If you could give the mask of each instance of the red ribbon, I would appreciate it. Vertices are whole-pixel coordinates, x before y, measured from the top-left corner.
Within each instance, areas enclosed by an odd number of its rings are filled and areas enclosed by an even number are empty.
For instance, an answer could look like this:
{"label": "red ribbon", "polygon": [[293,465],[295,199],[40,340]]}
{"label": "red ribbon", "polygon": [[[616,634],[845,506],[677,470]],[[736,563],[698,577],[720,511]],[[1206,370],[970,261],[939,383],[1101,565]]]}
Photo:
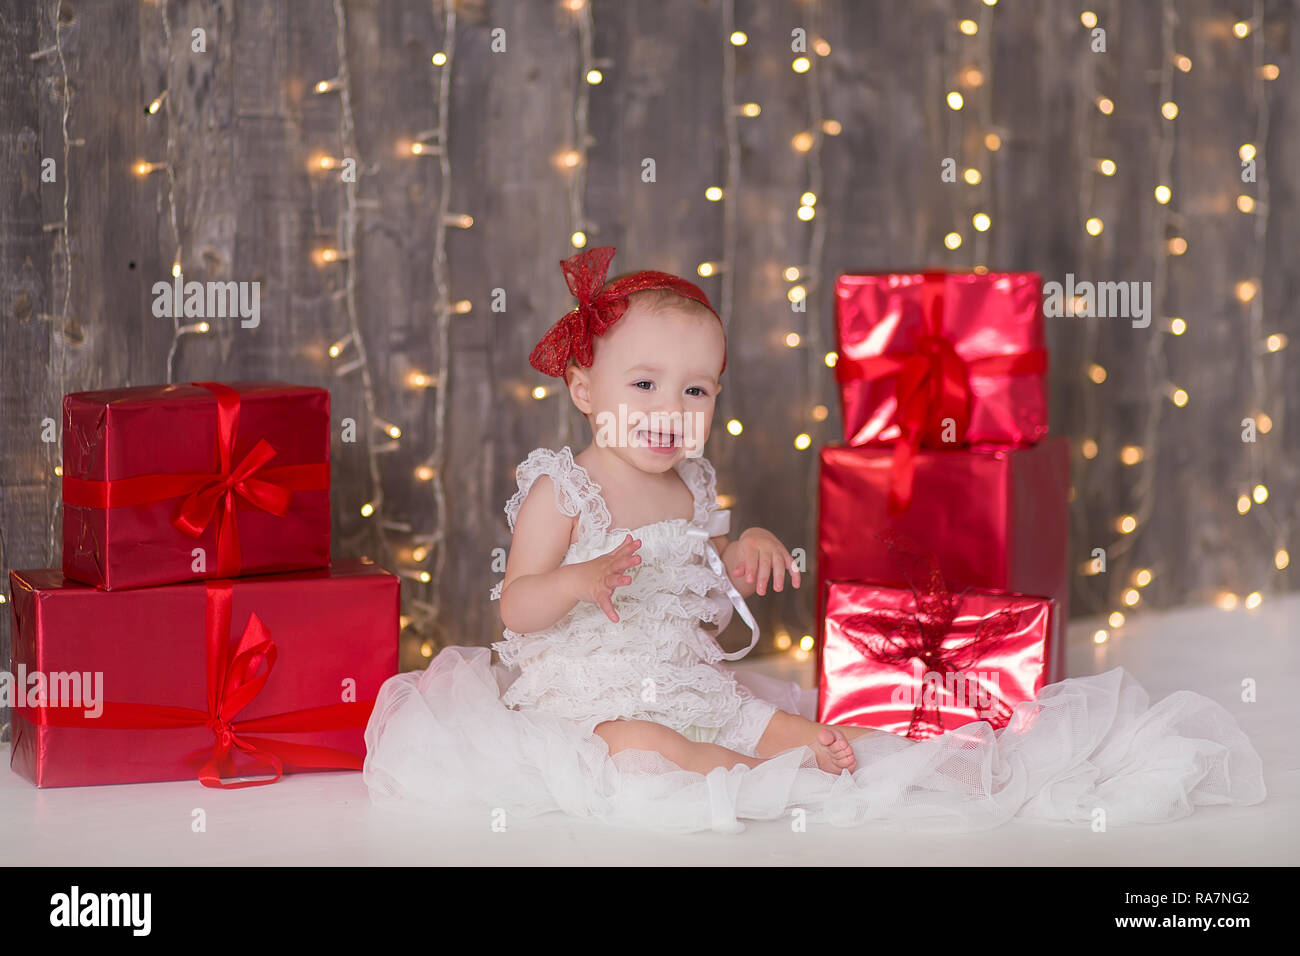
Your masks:
{"label": "red ribbon", "polygon": [[240,395],[229,386],[216,382],[191,383],[212,392],[217,398],[217,472],[209,473],[154,474],[106,481],[95,481],[63,476],[62,484],[64,505],[107,508],[156,503],[174,497],[185,496],[171,523],[189,537],[199,537],[217,515],[217,562],[215,573],[218,577],[237,577],[242,567],[236,515],[236,497],[280,518],[287,514],[293,491],[328,489],[329,463],[265,467],[277,450],[263,438],[237,465],[233,461],[240,410]]}
{"label": "red ribbon", "polygon": [[530,356],[530,363],[547,374],[562,377],[571,356],[586,368],[593,364],[594,337],[604,334],[626,311],[627,303],[625,295],[612,288],[604,289],[609,266],[616,247],[595,247],[561,262],[562,271],[571,294],[578,300],[578,305],[559,320],[541,339]]}
{"label": "red ribbon", "polygon": [[[1007,608],[979,622],[974,635],[961,643],[947,643],[961,598],[950,594],[933,555],[914,552],[894,534],[875,535],[890,547],[914,594],[917,609],[912,613],[890,609],[864,612],[846,617],[840,626],[847,639],[861,654],[880,664],[907,669],[915,659],[925,668],[916,689],[915,703],[906,736],[918,740],[923,724],[942,732],[944,722],[933,693],[926,695],[926,685],[954,675],[968,702],[974,699],[976,715],[998,729],[1005,726],[1014,712],[1009,704],[991,690],[969,692],[970,679],[964,674],[995,651],[1018,626],[1019,613]],[[925,584],[918,589],[912,571],[917,563],[927,564]],[[993,699],[987,708],[979,703],[984,693]],[[932,704],[927,713],[926,696]],[[901,556],[912,561],[907,565]]]}
{"label": "red ribbon", "polygon": [[[32,722],[41,726],[111,729],[172,729],[204,726],[213,730],[215,741],[210,755],[199,770],[198,779],[207,787],[230,789],[271,784],[281,778],[284,764],[315,769],[362,769],[364,758],[340,749],[245,736],[249,732],[294,733],[365,727],[375,700],[334,704],[241,721],[233,718],[261,692],[276,662],[277,649],[262,621],[252,613],[232,653],[230,644],[233,581],[218,580],[205,582],[205,626],[207,669],[207,711],[167,705],[105,702],[100,717],[87,716],[83,709],[50,706],[16,707]],[[273,772],[274,776],[231,783],[222,778],[236,774],[233,751],[241,751]]]}
{"label": "red ribbon", "polygon": [[[894,376],[900,439],[894,444],[889,497],[889,513],[898,514],[910,507],[916,455],[921,445],[941,447],[964,444],[970,419],[970,375],[1022,375],[1043,374],[1047,367],[1046,350],[1032,349],[1021,353],[994,355],[967,360],[959,355],[943,330],[945,272],[933,270],[922,273],[922,310],[926,333],[919,338],[913,353],[871,356],[838,362],[834,370],[840,385],[855,380],[873,380]],[[955,440],[945,443],[943,433],[951,421]]]}

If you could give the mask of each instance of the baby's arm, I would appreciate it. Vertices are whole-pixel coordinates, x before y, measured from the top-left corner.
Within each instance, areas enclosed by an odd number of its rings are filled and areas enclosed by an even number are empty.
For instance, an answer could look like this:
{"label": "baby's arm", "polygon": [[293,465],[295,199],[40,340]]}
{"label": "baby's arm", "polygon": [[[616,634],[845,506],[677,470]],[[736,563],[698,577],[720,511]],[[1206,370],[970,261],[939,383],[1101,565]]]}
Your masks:
{"label": "baby's arm", "polygon": [[553,481],[549,476],[543,475],[536,479],[525,498],[517,515],[500,598],[500,611],[504,627],[519,633],[527,633],[543,629],[555,623],[576,605],[577,599],[564,584],[572,566],[561,566],[577,517],[563,514],[554,505]]}
{"label": "baby's arm", "polygon": [[590,561],[567,565],[561,564],[567,551],[576,517],[563,514],[556,508],[552,479],[544,474],[536,479],[525,498],[516,517],[513,538],[500,597],[500,611],[504,627],[519,633],[530,633],[550,627],[583,599],[600,604],[612,621],[618,620],[610,599],[613,588],[632,580],[621,572],[641,559],[633,553],[641,542],[625,540],[618,549]]}

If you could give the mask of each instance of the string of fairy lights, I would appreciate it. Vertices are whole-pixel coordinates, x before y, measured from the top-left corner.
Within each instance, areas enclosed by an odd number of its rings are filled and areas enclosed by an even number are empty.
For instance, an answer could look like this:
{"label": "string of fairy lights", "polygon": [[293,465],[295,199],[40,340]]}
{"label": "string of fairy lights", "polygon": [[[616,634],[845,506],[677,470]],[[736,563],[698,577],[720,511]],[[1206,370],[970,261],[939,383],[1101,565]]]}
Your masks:
{"label": "string of fairy lights", "polygon": [[[173,279],[183,276],[183,239],[178,223],[176,193],[178,150],[176,138],[177,120],[173,98],[168,97],[174,67],[173,37],[166,3],[158,4],[165,39],[167,54],[167,86],[145,109],[146,115],[155,116],[165,107],[166,125],[165,160],[160,164],[141,163],[137,165],[136,174],[145,175],[160,165],[167,175],[167,196],[169,220],[175,245],[171,268]],[[166,361],[164,382],[171,384],[174,380],[174,362],[181,341],[184,336],[210,332],[210,323],[202,320],[192,323],[182,323],[182,309],[173,307],[173,330]]]}
{"label": "string of fairy lights", "polygon": [[[360,376],[362,399],[369,428],[363,429],[371,491],[369,500],[360,507],[363,517],[374,518],[381,551],[388,558],[394,551],[386,531],[408,531],[410,526],[386,516],[379,456],[398,450],[402,432],[399,427],[379,417],[367,349],[356,306],[357,249],[356,234],[359,216],[359,178],[365,171],[355,133],[350,69],[346,43],[346,16],[341,0],[334,0],[336,77],[318,82],[313,89],[318,96],[337,92],[340,106],[339,146],[341,157],[315,156],[313,166],[324,171],[348,168],[342,160],[352,161],[353,175],[338,174],[343,199],[337,227],[338,248],[326,247],[315,250],[312,260],[321,268],[338,264],[342,277],[337,301],[341,301],[348,332],[327,349],[331,358],[343,358],[346,352],[352,354],[333,370],[336,377],[343,378],[356,372]],[[385,438],[377,440],[376,431]]]}
{"label": "string of fairy lights", "polygon": [[[723,228],[721,263],[702,262],[696,269],[701,278],[719,276],[719,313],[725,334],[729,329],[734,307],[735,281],[738,253],[737,219],[742,170],[738,115],[736,101],[736,48],[746,43],[746,34],[736,29],[734,0],[724,0],[722,7],[722,33],[728,39],[722,43],[722,101],[725,150],[725,181],[717,200],[722,202]],[[757,109],[746,115],[757,115]]]}
{"label": "string of fairy lights", "polygon": [[[1002,147],[1002,134],[994,122],[991,90],[992,56],[991,39],[995,0],[985,0],[977,20],[967,17],[956,22],[954,32],[945,35],[945,60],[950,50],[957,51],[946,70],[953,80],[943,99],[950,113],[947,156],[956,159],[959,154],[972,151],[967,142],[973,138],[989,154],[997,152]],[[977,161],[961,169],[960,182],[971,188],[969,201],[962,203],[974,234],[971,242],[975,273],[986,273],[992,218],[988,211],[992,206],[990,169],[991,163]],[[986,91],[977,98],[975,130],[974,136],[956,117],[967,115],[967,103],[980,90]],[[954,253],[968,243],[960,228],[953,228],[942,238],[945,248]]]}
{"label": "string of fairy lights", "polygon": [[[1238,159],[1255,165],[1255,197],[1244,191],[1236,198],[1236,208],[1241,214],[1253,216],[1256,268],[1254,277],[1238,281],[1235,290],[1237,300],[1246,305],[1250,348],[1252,403],[1242,414],[1254,419],[1258,433],[1268,435],[1276,424],[1265,408],[1266,398],[1284,394],[1281,385],[1281,362],[1273,356],[1288,345],[1285,333],[1266,331],[1264,315],[1264,274],[1268,253],[1269,193],[1268,167],[1265,157],[1269,140],[1270,118],[1268,84],[1279,77],[1279,66],[1267,61],[1262,0],[1255,0],[1251,21],[1234,23],[1233,35],[1242,41],[1251,38],[1253,88],[1251,105],[1256,115],[1256,128],[1252,142],[1239,146]],[[1247,487],[1239,490],[1236,504],[1238,515],[1254,514],[1263,531],[1270,536],[1274,569],[1280,572],[1289,566],[1288,540],[1292,510],[1288,502],[1264,509],[1269,496],[1263,473],[1280,474],[1285,461],[1275,441],[1244,442],[1247,452]],[[1228,610],[1236,606],[1235,593],[1227,590],[1219,595],[1218,604]],[[1247,607],[1258,606],[1257,592],[1250,592],[1243,601]],[[1285,404],[1278,403],[1274,413],[1279,419],[1285,413]]]}
{"label": "string of fairy lights", "polygon": [[[977,126],[987,132],[983,146],[992,153],[1001,147],[1001,137],[993,128],[993,90],[992,75],[993,63],[991,41],[994,12],[992,5],[984,5],[980,11],[979,27],[975,34],[973,62],[959,71],[957,84],[968,89],[968,96],[977,91]],[[993,209],[991,165],[987,171],[982,171],[976,166],[967,167],[962,174],[963,181],[972,188],[977,207],[969,216],[975,232],[974,257],[976,270],[985,270],[989,255],[990,229],[992,225],[988,210]],[[970,35],[959,24],[959,29],[965,37]]]}
{"label": "string of fairy lights", "polygon": [[[43,231],[60,233],[62,249],[63,289],[62,304],[52,316],[55,333],[51,338],[52,348],[58,353],[57,398],[66,393],[67,377],[66,349],[72,336],[70,301],[73,279],[73,257],[70,245],[70,157],[72,147],[84,145],[84,140],[70,138],[68,128],[72,107],[72,94],[62,40],[63,19],[61,15],[61,4],[56,0],[50,8],[55,37],[53,44],[29,54],[29,59],[35,61],[54,56],[59,64],[61,83],[55,97],[61,102],[60,123],[63,162],[60,172],[63,184],[60,221],[43,225]],[[52,498],[47,525],[47,563],[54,564],[58,552],[57,534],[62,504],[61,495],[55,493]],[[61,458],[62,436],[60,430],[58,442],[46,444],[47,456],[53,455],[56,460],[51,464],[47,458],[47,467],[57,479],[62,475]],[[3,564],[3,549],[0,543],[0,567],[7,566]],[[0,605],[7,602],[0,593]]]}
{"label": "string of fairy lights", "polygon": [[[1174,179],[1173,167],[1178,109],[1173,94],[1178,55],[1174,42],[1178,18],[1170,0],[1161,0],[1161,45],[1159,94],[1161,121],[1156,142],[1156,170],[1153,194],[1157,207],[1151,219],[1152,291],[1150,307],[1153,315],[1167,315],[1169,259],[1186,253],[1187,243],[1180,233],[1185,220],[1171,208]],[[1120,537],[1110,542],[1105,554],[1113,566],[1106,584],[1130,582],[1121,592],[1120,600],[1125,608],[1134,608],[1141,600],[1141,590],[1154,579],[1153,568],[1134,568],[1136,547],[1149,523],[1157,498],[1158,430],[1167,408],[1161,396],[1150,402],[1139,444],[1121,447],[1120,462],[1137,470],[1131,496],[1138,503],[1132,513],[1121,515],[1114,526]],[[1169,383],[1168,360],[1165,351],[1166,335],[1159,329],[1146,337],[1147,346],[1144,359],[1145,381]],[[1164,388],[1176,408],[1186,407],[1186,391],[1170,383]],[[1124,625],[1123,609],[1111,611],[1107,621],[1112,627]],[[1104,378],[1097,366],[1088,370],[1091,380],[1099,385]]]}
{"label": "string of fairy lights", "polygon": [[[143,177],[157,171],[165,171],[167,182],[168,219],[174,244],[171,272],[173,278],[182,278],[184,261],[183,242],[177,211],[177,171],[179,146],[176,138],[177,118],[173,99],[168,96],[174,66],[173,36],[166,4],[158,4],[166,50],[166,70],[167,86],[144,108],[145,116],[153,117],[165,110],[165,141],[164,158],[159,161],[138,160],[132,167],[133,174]],[[164,381],[169,384],[174,381],[175,358],[184,336],[208,333],[212,329],[210,323],[202,320],[184,324],[181,308],[177,307],[172,310],[173,330],[166,358]]]}
{"label": "string of fairy lights", "polygon": [[[439,200],[434,222],[434,249],[431,266],[433,288],[434,356],[438,371],[431,375],[413,367],[407,372],[406,385],[417,390],[433,389],[433,450],[414,469],[415,480],[429,485],[434,506],[435,528],[416,531],[410,522],[391,517],[385,509],[380,460],[401,448],[402,428],[378,415],[376,396],[356,301],[357,262],[356,235],[362,210],[374,204],[360,198],[358,178],[339,174],[345,198],[338,228],[340,248],[319,248],[312,257],[319,267],[339,263],[344,270],[341,294],[348,332],[329,347],[329,356],[340,361],[333,373],[340,378],[359,373],[366,414],[372,427],[366,436],[371,495],[359,508],[363,517],[374,520],[382,550],[394,558],[398,574],[414,582],[414,595],[408,590],[401,624],[404,632],[409,628],[425,658],[433,655],[441,629],[437,595],[445,565],[446,503],[443,470],[446,453],[447,384],[449,380],[449,328],[454,316],[471,312],[470,300],[451,301],[446,247],[448,228],[469,229],[474,217],[450,211],[451,175],[449,137],[451,81],[456,23],[455,5],[447,4],[444,16],[442,49],[430,56],[436,71],[437,125],[397,144],[399,156],[436,158],[439,164]],[[338,67],[336,76],[316,83],[316,94],[338,93],[340,100],[340,147],[344,157],[314,156],[310,165],[321,170],[338,170],[351,158],[359,174],[362,170],[356,137],[349,63],[346,45],[346,19],[342,0],[334,0]]]}
{"label": "string of fairy lights", "polygon": [[[69,212],[71,181],[70,164],[72,141],[68,129],[72,103],[72,93],[62,39],[62,5],[56,0],[52,5],[52,19],[55,31],[55,50],[61,74],[60,92],[62,104],[60,123],[63,157],[63,191],[59,229],[62,240],[64,281],[63,300],[58,316],[57,334],[53,338],[59,354],[59,397],[67,393],[67,349],[69,337],[70,307],[73,278],[73,258],[70,242],[70,223]],[[57,552],[56,532],[62,508],[62,496],[55,493],[48,529],[48,545],[47,558],[53,565]],[[55,476],[62,478],[62,436],[60,427],[60,440],[53,451],[59,456],[53,469]]]}
{"label": "string of fairy lights", "polygon": [[[983,130],[982,145],[988,153],[1001,149],[1001,136],[994,125],[990,82],[992,59],[990,41],[994,1],[984,5],[979,14],[980,20],[964,18],[956,22],[954,30],[944,35],[945,72],[954,79],[945,95],[945,104],[949,111],[947,157],[955,158],[972,151],[967,141],[974,138],[979,142],[978,130]],[[984,163],[977,161],[960,169],[960,183],[970,187],[970,191],[959,195],[958,204],[969,218],[974,235],[970,245],[974,272],[985,273],[992,219],[988,211],[992,206],[988,171],[980,168]],[[946,249],[954,253],[968,243],[961,230],[954,228],[944,236],[943,242]],[[975,110],[978,114],[974,136],[958,118],[968,115],[968,100],[977,103]],[[986,91],[975,100],[975,92]]]}
{"label": "string of fairy lights", "polygon": [[[1079,169],[1080,178],[1077,210],[1096,211],[1099,177],[1113,177],[1117,168],[1112,158],[1094,156],[1093,112],[1104,115],[1113,108],[1111,100],[1099,96],[1096,73],[1100,65],[1107,62],[1105,58],[1090,54],[1077,56],[1078,71],[1076,112],[1072,128],[1079,130],[1081,153],[1086,159]],[[1069,492],[1071,523],[1075,537],[1091,548],[1086,502],[1089,498],[1094,471],[1072,462],[1072,482]],[[1096,389],[1085,387],[1080,390],[1082,414],[1079,428],[1084,436],[1098,434],[1098,397]],[[1083,346],[1080,351],[1083,369],[1091,369],[1095,364],[1099,323],[1085,321],[1082,325]],[[1096,260],[1094,244],[1084,244],[1076,253],[1080,269],[1087,274],[1093,274]],[[1078,451],[1083,460],[1096,459],[1100,446],[1091,436],[1080,440]],[[1095,573],[1101,566],[1090,561],[1079,570],[1083,574]],[[1097,19],[1086,12],[1081,18],[1083,27],[1090,29]],[[1071,314],[1078,314],[1079,309],[1071,308]],[[1122,613],[1117,620],[1122,623]]]}
{"label": "string of fairy lights", "polygon": [[[456,10],[454,3],[448,3],[444,12],[443,48],[431,59],[437,70],[438,123],[435,136],[436,153],[439,164],[439,196],[432,263],[435,302],[437,371],[432,379],[420,372],[412,372],[408,382],[419,389],[436,383],[434,417],[434,449],[416,469],[416,479],[429,483],[434,500],[437,531],[414,538],[411,558],[420,565],[417,572],[422,594],[410,602],[420,621],[415,633],[430,635],[436,630],[440,638],[446,632],[439,624],[439,607],[437,597],[446,561],[445,530],[447,526],[445,490],[442,479],[446,456],[446,427],[450,353],[449,330],[453,315],[465,314],[471,309],[468,300],[453,305],[450,296],[446,242],[448,228],[469,228],[473,220],[467,213],[453,214],[450,209],[452,174],[448,145],[452,70],[455,53]],[[419,644],[422,656],[431,656],[432,641],[426,638]],[[427,566],[432,554],[432,572]]]}
{"label": "string of fairy lights", "polygon": [[[1186,221],[1173,209],[1174,160],[1177,108],[1174,98],[1175,36],[1178,20],[1171,0],[1161,0],[1161,45],[1159,95],[1161,121],[1157,140],[1154,197],[1157,207],[1151,221],[1152,233],[1149,245],[1153,259],[1151,309],[1153,315],[1167,315],[1170,258],[1185,254],[1188,245],[1181,233]],[[1149,403],[1139,444],[1121,449],[1121,463],[1134,463],[1136,476],[1131,496],[1139,503],[1132,513],[1120,516],[1115,528],[1121,537],[1111,542],[1106,554],[1115,566],[1107,583],[1132,581],[1120,594],[1124,607],[1133,608],[1141,601],[1141,589],[1153,580],[1153,568],[1134,568],[1137,544],[1148,525],[1159,493],[1156,485],[1159,456],[1159,426],[1166,412],[1166,403],[1159,397]],[[1167,336],[1159,330],[1146,336],[1147,345],[1144,363],[1146,381],[1170,383],[1169,364],[1165,349]],[[1178,386],[1171,384],[1164,386],[1177,409],[1187,406],[1174,397]],[[1110,620],[1122,622],[1122,610],[1112,611]]]}
{"label": "string of fairy lights", "polygon": [[[1116,536],[1104,550],[1106,562],[1119,562],[1110,568],[1094,557],[1080,569],[1086,575],[1099,575],[1106,567],[1112,603],[1105,627],[1093,632],[1094,643],[1103,644],[1126,623],[1126,613],[1141,603],[1143,591],[1160,569],[1135,566],[1136,545],[1155,505],[1158,434],[1167,399],[1176,409],[1186,407],[1191,398],[1186,388],[1169,380],[1166,341],[1184,335],[1189,325],[1183,316],[1167,316],[1168,260],[1186,253],[1189,244],[1181,233],[1186,219],[1169,207],[1173,199],[1173,160],[1178,106],[1174,96],[1175,72],[1190,73],[1192,60],[1177,51],[1174,40],[1179,18],[1171,0],[1163,0],[1161,9],[1160,130],[1155,149],[1157,164],[1153,197],[1158,206],[1151,243],[1154,260],[1151,307],[1161,324],[1148,341],[1144,364],[1148,381],[1159,382],[1159,397],[1149,406],[1139,444],[1125,444],[1117,451],[1124,466],[1141,465],[1132,495],[1136,508],[1115,518]],[[1279,76],[1278,65],[1265,62],[1262,5],[1257,0],[1251,20],[1219,24],[1240,41],[1253,36],[1253,99],[1258,124],[1253,141],[1241,145],[1237,154],[1242,163],[1256,161],[1256,198],[1244,192],[1235,200],[1238,211],[1255,216],[1256,274],[1238,280],[1233,289],[1236,300],[1246,308],[1253,399],[1242,415],[1254,418],[1261,435],[1272,431],[1273,419],[1264,408],[1264,396],[1278,393],[1268,387],[1267,357],[1287,346],[1285,334],[1266,334],[1263,323],[1262,275],[1266,254],[1268,181],[1261,157],[1268,134],[1268,96],[1264,85]],[[1269,500],[1262,461],[1274,457],[1258,443],[1247,443],[1247,484],[1234,492],[1236,512],[1241,516],[1254,511],[1270,537],[1274,567],[1280,571],[1288,567],[1289,512],[1279,518],[1259,507]],[[1224,610],[1259,607],[1266,585],[1241,596],[1234,585],[1219,590],[1214,602]],[[1088,400],[1080,452],[1083,459],[1094,460],[1101,450],[1094,433],[1096,403]],[[1096,339],[1090,322],[1084,371],[1091,384],[1101,386],[1108,378],[1107,370],[1094,360]],[[1114,99],[1098,93],[1094,84],[1091,99],[1102,118],[1115,114]],[[1084,232],[1093,237],[1101,235],[1105,223],[1095,215],[1084,220]],[[1104,176],[1116,175],[1116,164],[1108,158],[1094,159],[1096,171]],[[1100,23],[1095,11],[1082,11],[1079,22],[1090,31]]]}
{"label": "string of fairy lights", "polygon": [[[786,296],[794,313],[804,315],[798,329],[792,329],[785,335],[785,344],[792,349],[803,347],[811,358],[810,380],[816,388],[826,388],[828,379],[822,367],[834,365],[834,353],[825,351],[819,318],[808,313],[807,302],[818,298],[810,294],[809,287],[818,288],[826,230],[826,217],[817,218],[816,202],[822,187],[821,150],[824,136],[838,136],[843,125],[823,115],[818,72],[813,69],[815,61],[805,50],[795,50],[790,69],[804,79],[810,123],[791,137],[790,145],[795,154],[807,156],[806,184],[794,213],[797,221],[812,224],[801,236],[807,235],[807,253],[801,253],[802,263],[787,266],[782,274],[788,284]],[[739,120],[761,116],[761,104],[752,101],[738,102],[736,92],[736,52],[748,44],[748,34],[736,27],[733,1],[725,0],[722,6],[722,112],[725,147],[725,176],[723,186],[711,185],[705,189],[705,200],[723,203],[722,260],[701,262],[696,269],[700,278],[720,278],[719,313],[727,329],[733,310],[738,238],[738,195],[742,176]],[[796,643],[787,629],[778,628],[772,641],[777,650],[788,651],[799,661],[807,660],[815,639],[805,632]],[[813,24],[811,50],[819,59],[830,56],[830,44],[818,34],[820,4],[808,4],[807,21]],[[826,404],[818,402],[808,412],[813,422],[824,422],[830,414]],[[723,427],[733,437],[743,434],[743,421],[729,416]],[[792,440],[798,450],[812,448],[812,436],[802,430]],[[730,508],[736,503],[733,495],[718,494],[719,507]],[[809,473],[816,482],[816,468]]]}
{"label": "string of fairy lights", "polygon": [[[839,135],[840,124],[825,117],[822,104],[821,81],[823,73],[820,62],[831,55],[831,48],[822,31],[822,4],[818,1],[807,6],[807,18],[811,28],[813,57],[801,56],[791,63],[795,75],[802,75],[808,110],[808,127],[791,142],[796,151],[806,144],[807,167],[805,189],[801,194],[795,214],[800,221],[810,223],[803,263],[786,267],[783,277],[791,284],[786,295],[792,309],[798,303],[801,307],[801,330],[791,330],[784,342],[791,349],[803,347],[809,388],[818,399],[806,413],[813,424],[822,424],[829,418],[829,408],[823,396],[834,388],[833,376],[827,373],[824,359],[827,351],[823,333],[822,317],[828,305],[823,278],[823,252],[826,239],[828,216],[817,214],[817,202],[823,191],[822,147],[826,136]],[[774,645],[778,651],[790,650],[797,661],[807,660],[814,645],[812,633],[802,636],[796,646],[787,630],[779,630],[774,637]],[[807,469],[807,501],[817,501],[820,470],[815,464]],[[812,438],[806,431],[795,435],[794,446],[801,451],[812,446]],[[816,596],[809,590],[804,600],[804,612],[811,620],[815,615]],[[810,511],[806,527],[811,529],[807,540],[816,540],[816,514]]]}
{"label": "string of fairy lights", "polygon": [[[1150,307],[1154,315],[1166,316],[1169,257],[1184,254],[1187,242],[1178,232],[1183,220],[1171,210],[1177,105],[1174,99],[1174,71],[1191,63],[1175,51],[1174,38],[1178,18],[1167,0],[1163,0],[1161,8],[1161,50],[1158,95],[1161,118],[1154,144],[1156,163],[1154,196],[1157,206],[1151,218],[1152,292]],[[1141,602],[1141,590],[1154,580],[1153,568],[1138,568],[1130,573],[1137,547],[1156,502],[1156,468],[1158,457],[1158,428],[1166,409],[1160,397],[1149,404],[1139,443],[1121,446],[1118,457],[1124,466],[1139,466],[1130,497],[1137,504],[1130,513],[1120,515],[1114,524],[1118,536],[1104,547],[1104,557],[1093,558],[1080,570],[1087,575],[1107,573],[1106,585],[1122,589],[1110,598],[1129,610]],[[1147,381],[1168,383],[1168,363],[1165,350],[1167,328],[1155,328],[1147,338],[1143,375]],[[1095,386],[1103,385],[1109,376],[1106,368],[1091,359],[1096,343],[1095,331],[1089,338],[1089,361],[1083,366],[1086,377]],[[1169,383],[1164,390],[1177,408],[1187,406],[1187,391]],[[1116,108],[1113,98],[1099,95],[1094,102],[1101,117],[1113,116]],[[1095,438],[1084,438],[1080,450],[1084,460],[1094,459],[1101,449]],[[1085,220],[1084,229],[1089,236],[1099,237],[1104,229],[1104,221],[1096,215]],[[1079,17],[1081,25],[1089,31],[1099,28],[1099,19],[1094,11],[1084,11]],[[1126,619],[1124,609],[1110,610],[1107,622],[1112,630],[1123,626]],[[1093,633],[1094,643],[1104,643],[1110,636],[1105,628]],[[1102,175],[1114,175],[1114,164],[1107,161]],[[1091,538],[1083,537],[1091,549]]]}

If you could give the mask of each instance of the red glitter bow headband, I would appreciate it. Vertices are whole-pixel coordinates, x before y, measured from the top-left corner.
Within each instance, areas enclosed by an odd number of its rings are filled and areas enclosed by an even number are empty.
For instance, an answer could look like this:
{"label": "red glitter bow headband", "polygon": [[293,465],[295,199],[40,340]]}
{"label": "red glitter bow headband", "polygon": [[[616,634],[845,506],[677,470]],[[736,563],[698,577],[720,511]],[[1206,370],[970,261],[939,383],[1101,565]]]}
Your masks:
{"label": "red glitter bow headband", "polygon": [[[560,262],[569,289],[579,304],[553,325],[530,353],[529,364],[543,374],[563,378],[571,358],[584,367],[592,365],[594,336],[602,335],[626,312],[628,296],[635,292],[653,289],[666,289],[704,305],[721,321],[704,292],[691,282],[665,272],[644,270],[617,279],[605,287],[609,265],[616,247],[608,246],[586,250]],[[723,371],[726,360],[724,345]]]}

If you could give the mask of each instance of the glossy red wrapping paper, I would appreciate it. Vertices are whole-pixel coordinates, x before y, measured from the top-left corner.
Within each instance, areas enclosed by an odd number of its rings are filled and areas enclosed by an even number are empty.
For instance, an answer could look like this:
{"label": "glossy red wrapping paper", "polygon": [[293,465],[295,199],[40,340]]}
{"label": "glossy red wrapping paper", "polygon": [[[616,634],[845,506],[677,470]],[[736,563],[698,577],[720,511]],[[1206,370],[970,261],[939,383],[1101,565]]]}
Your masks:
{"label": "glossy red wrapping paper", "polygon": [[890,514],[887,504],[890,484],[891,450],[883,446],[827,446],[821,453],[818,513],[818,620],[824,624],[824,584],[834,580],[868,581],[897,586],[906,585],[888,548],[872,534],[895,534],[936,557],[940,571],[953,590],[972,587],[1039,595],[1055,600],[1057,608],[1050,656],[1053,682],[1065,676],[1063,655],[1057,653],[1069,612],[1068,521],[1069,455],[1067,439],[1054,436],[1035,446],[1019,448],[987,447],[948,451],[922,451],[917,455],[912,506],[902,514]]}
{"label": "glossy red wrapping paper", "polygon": [[[872,655],[904,645],[896,634],[862,624],[863,618],[885,614],[907,619],[917,613],[917,599],[911,590],[856,582],[826,582],[824,643],[819,674],[819,722],[871,726],[916,739],[935,736],[977,720],[986,720],[997,730],[1005,725],[1016,703],[1033,699],[1048,680],[1051,633],[1055,608],[1049,599],[979,589],[952,592],[957,614],[931,656],[944,663],[935,664],[897,652],[888,664]],[[990,623],[1003,625],[983,633]]]}
{"label": "glossy red wrapping paper", "polygon": [[[108,589],[140,587],[176,582],[323,567],[330,561],[329,463],[329,392],[324,389],[272,382],[209,383],[222,397],[196,383],[139,387],[68,394],[64,399],[63,464],[63,569],[68,578]],[[196,537],[177,526],[181,510],[190,502],[187,494],[141,495],[155,500],[103,507],[104,498],[142,481],[169,483],[192,475],[196,488],[207,474],[210,512],[198,519],[203,525]],[[233,396],[235,411],[228,458],[230,469],[248,471],[252,486],[283,496],[283,515],[263,509],[238,492],[216,501],[222,472],[218,405]],[[204,549],[204,571],[195,571],[194,549]],[[223,542],[231,560],[222,568]]]}
{"label": "glossy red wrapping paper", "polygon": [[[196,582],[110,592],[66,580],[58,570],[12,571],[10,577],[13,613],[11,674],[47,674],[71,674],[102,674],[100,701],[116,705],[149,705],[149,709],[199,711],[199,725],[121,729],[96,724],[93,716],[81,726],[50,726],[47,721],[79,720],[87,708],[48,707],[45,721],[26,697],[13,708],[11,769],[43,788],[196,779],[212,755],[219,728],[204,725],[210,691],[206,643],[208,592],[224,586],[229,590],[229,648],[233,648],[255,617],[274,646],[274,661],[260,690],[239,708],[227,705],[221,714],[243,741],[269,741],[295,750],[325,748],[343,755],[311,767],[284,760],[283,772],[359,768],[365,754],[363,727],[381,683],[398,671],[399,579],[375,565],[340,561],[330,568],[212,582]],[[323,726],[342,723],[313,716],[329,710],[347,709],[347,726],[307,731],[281,731],[276,724]],[[233,755],[238,774],[263,777],[269,771],[238,750]]]}
{"label": "glossy red wrapping paper", "polygon": [[[901,437],[897,391],[899,378],[880,357],[904,360],[923,354],[931,337],[948,342],[966,373],[969,421],[958,443],[1034,444],[1049,433],[1041,277],[1033,273],[919,273],[841,274],[836,285],[837,365],[844,440],[849,445],[892,443]],[[924,292],[928,276],[937,276],[941,285],[935,316],[927,315]],[[952,448],[943,441],[936,421],[922,433],[922,446]],[[1019,361],[1026,366],[1041,364],[1041,372],[1009,374],[1006,369]],[[862,378],[860,366],[875,370]],[[932,405],[937,419],[947,417]]]}

